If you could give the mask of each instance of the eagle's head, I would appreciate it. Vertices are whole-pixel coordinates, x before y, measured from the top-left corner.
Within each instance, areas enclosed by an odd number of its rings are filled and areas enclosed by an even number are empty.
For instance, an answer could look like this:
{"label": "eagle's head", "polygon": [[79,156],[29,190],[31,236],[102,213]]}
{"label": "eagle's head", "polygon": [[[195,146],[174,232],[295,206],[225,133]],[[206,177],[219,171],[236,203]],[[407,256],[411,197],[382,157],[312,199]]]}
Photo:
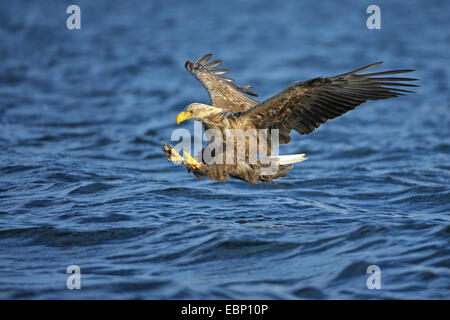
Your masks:
{"label": "eagle's head", "polygon": [[206,122],[212,117],[223,111],[222,109],[211,106],[206,104],[198,103],[191,103],[183,111],[179,113],[176,119],[177,124],[178,124],[185,120],[190,119]]}

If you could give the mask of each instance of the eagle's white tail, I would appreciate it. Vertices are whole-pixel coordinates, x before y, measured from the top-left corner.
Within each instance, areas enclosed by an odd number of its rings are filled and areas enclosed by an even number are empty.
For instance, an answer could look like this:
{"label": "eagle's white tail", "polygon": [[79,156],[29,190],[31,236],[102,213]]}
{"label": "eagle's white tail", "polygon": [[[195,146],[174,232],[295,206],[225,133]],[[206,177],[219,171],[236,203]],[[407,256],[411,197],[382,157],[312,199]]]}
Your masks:
{"label": "eagle's white tail", "polygon": [[291,155],[287,155],[271,156],[267,158],[271,159],[276,165],[286,165],[304,161],[305,160],[309,159],[305,157],[305,154],[293,154]]}

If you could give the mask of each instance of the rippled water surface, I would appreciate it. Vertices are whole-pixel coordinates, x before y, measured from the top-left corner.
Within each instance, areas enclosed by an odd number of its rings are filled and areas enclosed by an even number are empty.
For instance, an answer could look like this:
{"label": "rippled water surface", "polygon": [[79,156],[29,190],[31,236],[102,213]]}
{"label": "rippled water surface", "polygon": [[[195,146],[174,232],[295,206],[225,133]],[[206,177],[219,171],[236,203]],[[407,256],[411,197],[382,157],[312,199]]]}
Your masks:
{"label": "rippled water surface", "polygon": [[[449,92],[450,8],[448,1],[378,1],[382,15],[382,30],[367,30],[366,23],[368,1],[282,1],[189,1],[76,1],[81,8],[82,30],[66,29],[66,9],[70,1],[1,1],[0,25],[0,299],[145,298],[283,298],[355,299],[360,298],[450,298],[450,185],[450,96]],[[169,142],[177,113],[191,101],[209,102],[206,92],[183,67],[184,61],[211,52],[221,59],[239,85],[251,84],[264,100],[294,81],[340,73],[381,60],[385,62],[379,69],[414,68],[421,85],[415,95],[370,103],[326,124],[307,137],[294,134],[294,142],[281,148],[283,154],[306,152],[309,159],[291,170],[290,177],[271,184],[250,185],[234,179],[224,184],[198,179],[165,160],[161,151],[161,141]],[[67,290],[67,267],[74,264],[81,268],[82,290]],[[381,290],[369,290],[366,285],[368,265],[381,267]],[[182,126],[192,131],[192,122]]]}

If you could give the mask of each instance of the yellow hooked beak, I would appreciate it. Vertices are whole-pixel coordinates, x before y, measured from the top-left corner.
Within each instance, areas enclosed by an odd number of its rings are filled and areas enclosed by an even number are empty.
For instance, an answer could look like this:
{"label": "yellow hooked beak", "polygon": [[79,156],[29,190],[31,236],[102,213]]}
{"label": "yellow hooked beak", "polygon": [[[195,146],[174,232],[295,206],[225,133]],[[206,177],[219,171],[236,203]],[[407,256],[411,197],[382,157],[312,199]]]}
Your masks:
{"label": "yellow hooked beak", "polygon": [[176,119],[177,125],[182,122],[188,119],[192,118],[192,114],[188,112],[183,111],[178,114]]}

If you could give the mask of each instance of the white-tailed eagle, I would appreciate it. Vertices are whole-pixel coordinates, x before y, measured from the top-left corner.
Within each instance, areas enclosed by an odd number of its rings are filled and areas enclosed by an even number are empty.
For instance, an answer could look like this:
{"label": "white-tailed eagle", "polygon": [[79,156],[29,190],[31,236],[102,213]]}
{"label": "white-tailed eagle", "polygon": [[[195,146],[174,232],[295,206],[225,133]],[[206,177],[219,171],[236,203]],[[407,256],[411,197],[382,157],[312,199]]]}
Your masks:
{"label": "white-tailed eagle", "polygon": [[[391,76],[390,75],[410,72],[415,70],[398,70],[361,74],[363,72],[379,66],[382,62],[378,62],[347,73],[329,77],[321,77],[295,83],[262,103],[249,96],[258,96],[251,91],[252,86],[237,86],[232,79],[222,75],[229,70],[216,68],[222,61],[209,61],[213,54],[207,54],[194,61],[186,61],[185,68],[199,80],[207,90],[211,99],[211,105],[196,103],[189,104],[177,117],[177,123],[190,119],[201,121],[206,129],[214,129],[222,135],[220,139],[215,136],[195,159],[185,152],[183,157],[170,146],[164,145],[164,151],[169,160],[184,165],[197,177],[207,177],[213,180],[225,181],[232,177],[253,183],[270,181],[288,175],[284,172],[291,168],[293,163],[305,160],[304,154],[277,156],[270,156],[273,134],[276,129],[279,144],[288,144],[291,140],[290,134],[293,129],[300,134],[309,134],[328,120],[339,116],[367,101],[391,98],[413,92],[398,87],[416,87],[417,85],[403,82],[418,80],[411,78]],[[243,137],[235,136],[228,140],[229,132],[239,129],[247,132],[253,130],[257,132],[254,136],[257,145],[265,143],[269,156],[252,161],[249,149],[252,141],[248,135]],[[205,161],[205,151],[211,152],[210,144],[214,142],[222,147],[212,149],[212,155],[216,161],[212,163]],[[245,140],[241,147],[244,151],[243,159],[236,156],[228,157],[230,152],[238,153],[238,143],[241,138]],[[270,171],[264,170],[269,164],[275,169]]]}

